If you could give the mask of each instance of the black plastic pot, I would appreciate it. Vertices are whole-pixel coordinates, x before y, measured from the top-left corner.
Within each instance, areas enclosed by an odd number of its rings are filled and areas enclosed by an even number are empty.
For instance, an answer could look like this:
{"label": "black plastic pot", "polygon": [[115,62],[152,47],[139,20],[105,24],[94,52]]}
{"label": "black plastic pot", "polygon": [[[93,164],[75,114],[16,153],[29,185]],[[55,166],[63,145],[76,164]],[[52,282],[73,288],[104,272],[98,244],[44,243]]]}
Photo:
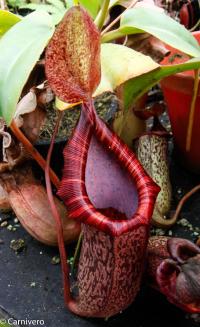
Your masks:
{"label": "black plastic pot", "polygon": [[[63,165],[63,150],[68,140],[67,138],[57,138],[54,144],[54,146],[52,154],[51,166],[52,168],[58,176],[59,177],[61,177]],[[47,156],[48,151],[50,143],[50,140],[39,140],[35,145],[36,148],[43,157],[46,158]],[[32,164],[36,177],[41,178],[44,174],[42,170],[37,164],[38,163],[34,162]]]}

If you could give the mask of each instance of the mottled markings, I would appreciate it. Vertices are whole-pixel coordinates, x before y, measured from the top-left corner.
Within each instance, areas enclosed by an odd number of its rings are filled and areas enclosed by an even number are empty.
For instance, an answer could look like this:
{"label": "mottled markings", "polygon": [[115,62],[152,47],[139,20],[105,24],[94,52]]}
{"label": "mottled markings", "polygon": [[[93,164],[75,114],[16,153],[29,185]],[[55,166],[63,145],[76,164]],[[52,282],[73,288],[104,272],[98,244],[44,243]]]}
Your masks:
{"label": "mottled markings", "polygon": [[83,8],[76,6],[67,11],[67,12],[63,19],[57,28],[46,50],[45,68],[49,84],[57,96],[63,101],[71,103],[88,100],[92,95],[100,81],[100,34],[91,18]]}

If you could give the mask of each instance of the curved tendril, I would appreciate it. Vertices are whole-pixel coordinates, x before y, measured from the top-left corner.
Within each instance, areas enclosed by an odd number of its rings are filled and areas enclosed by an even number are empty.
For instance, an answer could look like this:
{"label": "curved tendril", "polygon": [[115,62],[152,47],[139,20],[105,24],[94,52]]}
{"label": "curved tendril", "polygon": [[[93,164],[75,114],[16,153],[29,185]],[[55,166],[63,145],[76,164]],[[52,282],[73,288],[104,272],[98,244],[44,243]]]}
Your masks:
{"label": "curved tendril", "polygon": [[60,215],[55,204],[52,189],[49,172],[50,172],[50,162],[53,148],[55,140],[63,113],[64,112],[59,112],[58,118],[56,124],[52,137],[46,160],[45,175],[47,194],[49,202],[56,225],[58,238],[58,243],[60,255],[61,263],[63,277],[64,295],[64,299],[67,306],[71,300],[70,286],[69,279],[69,270],[67,262],[67,256],[65,248],[62,221]]}

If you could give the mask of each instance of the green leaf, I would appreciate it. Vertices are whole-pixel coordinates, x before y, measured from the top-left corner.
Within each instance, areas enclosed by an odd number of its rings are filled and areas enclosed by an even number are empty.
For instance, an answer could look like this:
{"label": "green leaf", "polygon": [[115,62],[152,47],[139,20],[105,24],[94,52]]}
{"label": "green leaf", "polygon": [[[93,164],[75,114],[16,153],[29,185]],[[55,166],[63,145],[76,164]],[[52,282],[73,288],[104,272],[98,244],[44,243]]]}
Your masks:
{"label": "green leaf", "polygon": [[195,58],[188,61],[187,62],[175,65],[163,66],[161,66],[155,70],[139,76],[128,81],[124,84],[123,92],[124,100],[124,105],[125,111],[129,110],[129,109],[134,103],[139,98],[153,86],[155,85],[161,80],[165,77],[178,73],[183,72],[188,70],[192,70],[200,68],[200,56],[199,58]]}
{"label": "green leaf", "polygon": [[102,2],[102,0],[79,0],[79,3],[88,11],[90,15],[94,18],[97,16],[98,12],[100,9]]}
{"label": "green leaf", "polygon": [[53,20],[54,25],[57,25],[62,19],[67,10],[67,7],[66,9],[62,3],[62,7],[57,5],[57,6],[53,4],[53,0],[51,5],[49,0],[49,4],[36,4],[30,3],[32,4],[27,4],[20,6],[20,9],[28,9],[40,11],[44,11],[50,14],[51,14],[52,22]]}
{"label": "green leaf", "polygon": [[50,4],[39,4],[29,3],[31,4],[26,4],[19,7],[21,9],[28,9],[33,10],[44,11],[52,14],[56,14],[61,11],[55,6]]}
{"label": "green leaf", "polygon": [[61,1],[63,0],[47,0],[48,3],[54,6],[60,10],[61,11],[65,10],[66,8],[63,2]]}
{"label": "green leaf", "polygon": [[125,46],[106,43],[101,45],[101,65],[102,75],[100,84],[94,94],[94,97],[106,91],[114,92],[118,86],[123,85],[124,106],[125,112],[129,109],[138,98],[139,98],[153,86],[158,83],[162,79],[170,75],[188,70],[196,69],[200,68],[200,57],[192,59],[184,63],[178,64],[177,65],[161,66],[155,62],[149,57],[144,55]]}
{"label": "green leaf", "polygon": [[127,10],[122,17],[120,25],[119,32],[125,35],[130,34],[141,33],[146,32],[154,36],[173,47],[193,57],[200,57],[200,48],[197,41],[192,35],[186,28],[164,13],[158,10],[153,8],[149,9],[148,7],[139,7]]}
{"label": "green leaf", "polygon": [[20,21],[21,19],[20,17],[8,11],[2,10],[0,10],[0,37],[6,32],[14,25]]}
{"label": "green leaf", "polygon": [[7,0],[7,3],[10,7],[15,8],[19,7],[21,5],[26,3],[26,0]]}
{"label": "green leaf", "polygon": [[0,61],[0,116],[3,116],[7,124],[9,125],[12,119],[23,88],[32,70],[44,49],[48,41],[51,37],[54,31],[54,26],[50,17],[47,13],[37,12],[37,11],[27,16],[20,22],[11,28],[0,40],[0,54],[1,52]]}
{"label": "green leaf", "polygon": [[94,95],[94,97],[104,92],[109,91],[114,92],[117,86],[121,85],[128,80],[132,78],[148,72],[160,67],[160,66],[149,57],[144,55],[125,46],[121,45],[105,43],[101,45],[101,81]]}

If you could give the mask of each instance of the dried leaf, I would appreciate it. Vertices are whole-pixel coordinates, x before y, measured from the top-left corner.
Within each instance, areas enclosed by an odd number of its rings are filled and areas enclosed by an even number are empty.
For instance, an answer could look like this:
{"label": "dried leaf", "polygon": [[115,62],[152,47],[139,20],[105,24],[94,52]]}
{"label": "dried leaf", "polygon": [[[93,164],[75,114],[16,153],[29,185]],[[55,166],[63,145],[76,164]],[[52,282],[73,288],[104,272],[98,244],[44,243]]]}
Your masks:
{"label": "dried leaf", "polygon": [[8,148],[10,145],[12,141],[11,135],[7,132],[4,132],[3,135],[3,146],[4,148]]}
{"label": "dried leaf", "polygon": [[[8,172],[0,175],[0,179],[1,183],[8,194],[8,199],[12,208],[22,225],[33,237],[42,242],[49,245],[57,245],[57,235],[55,226],[55,222],[52,215],[45,188],[33,175],[32,168],[28,165],[24,165],[13,170],[12,173]],[[55,197],[55,203],[63,221],[63,229],[64,239],[67,244],[77,239],[80,232],[80,224],[74,220],[70,220],[67,216],[67,211],[64,205]]]}
{"label": "dried leaf", "polygon": [[0,186],[0,209],[2,213],[2,211],[5,212],[12,210],[11,209],[10,203],[9,202],[8,197],[5,191],[1,185]]}
{"label": "dried leaf", "polygon": [[27,138],[32,142],[34,142],[38,139],[41,129],[45,122],[46,114],[46,106],[54,99],[54,95],[52,91],[49,86],[44,83],[43,83],[34,88],[34,90],[36,97],[36,101],[37,101],[35,110],[31,112],[25,113],[23,116],[23,124],[22,129]]}
{"label": "dried leaf", "polygon": [[23,124],[23,120],[21,116],[22,115],[29,113],[35,110],[35,109],[37,105],[37,98],[35,92],[32,90],[26,94],[20,101],[17,106],[17,107],[14,118],[16,123],[18,127],[21,127]]}
{"label": "dried leaf", "polygon": [[24,115],[23,118],[23,123],[22,130],[23,132],[29,140],[33,143],[35,143],[39,137],[40,132],[43,125],[45,123],[46,113],[43,109],[38,106],[35,108],[37,109],[32,112]]}

